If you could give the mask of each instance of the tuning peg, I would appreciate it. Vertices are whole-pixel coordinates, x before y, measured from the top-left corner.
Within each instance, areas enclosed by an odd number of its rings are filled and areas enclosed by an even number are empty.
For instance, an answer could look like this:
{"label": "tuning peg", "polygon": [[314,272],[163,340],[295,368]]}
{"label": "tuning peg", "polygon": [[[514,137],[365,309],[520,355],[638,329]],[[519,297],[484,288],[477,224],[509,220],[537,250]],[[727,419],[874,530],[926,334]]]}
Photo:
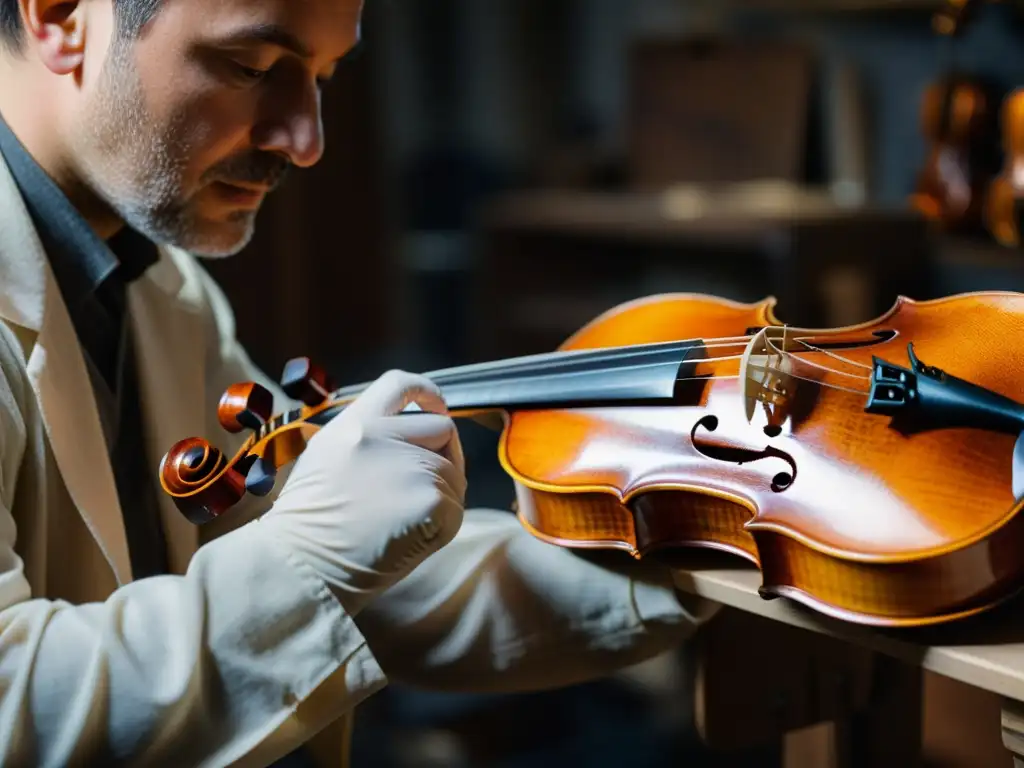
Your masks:
{"label": "tuning peg", "polygon": [[262,458],[258,458],[253,463],[246,476],[245,485],[247,491],[251,494],[258,496],[265,496],[273,489],[276,478],[276,469]]}
{"label": "tuning peg", "polygon": [[227,432],[236,433],[245,429],[258,430],[271,418],[273,411],[273,395],[263,386],[254,382],[234,384],[226,390],[218,406],[218,420]]}
{"label": "tuning peg", "polygon": [[299,357],[288,361],[284,367],[280,383],[286,394],[293,399],[300,400],[308,406],[314,407],[321,404],[336,387],[334,383],[324,370],[310,361],[309,357]]}

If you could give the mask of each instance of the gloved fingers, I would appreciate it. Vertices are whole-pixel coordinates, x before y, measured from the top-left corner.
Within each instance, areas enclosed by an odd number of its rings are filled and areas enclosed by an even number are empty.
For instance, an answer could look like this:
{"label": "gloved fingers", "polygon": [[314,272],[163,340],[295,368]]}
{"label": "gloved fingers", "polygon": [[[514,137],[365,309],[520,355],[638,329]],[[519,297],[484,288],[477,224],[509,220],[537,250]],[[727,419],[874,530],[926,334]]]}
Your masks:
{"label": "gloved fingers", "polygon": [[445,415],[430,413],[407,413],[383,417],[372,427],[370,431],[380,431],[436,453],[443,453],[457,436],[456,428],[452,419]]}
{"label": "gloved fingers", "polygon": [[451,417],[432,414],[403,413],[393,417],[386,417],[388,425],[396,425],[395,432],[408,442],[424,447],[447,458],[460,473],[465,473],[465,460],[459,432]]}
{"label": "gloved fingers", "polygon": [[429,463],[431,470],[440,475],[455,493],[460,500],[464,499],[466,491],[465,463],[458,430],[450,417],[435,414],[417,413],[410,413],[386,417],[379,420],[379,426],[388,433],[403,441],[432,452],[423,460]]}
{"label": "gloved fingers", "polygon": [[415,403],[424,411],[441,414],[447,414],[448,410],[438,386],[425,377],[399,370],[391,370],[381,376],[362,392],[348,408],[348,412],[355,411],[360,418],[367,416],[389,416],[400,413],[410,404]]}
{"label": "gloved fingers", "polygon": [[437,475],[443,480],[446,487],[454,496],[455,501],[460,505],[464,505],[468,482],[462,462],[453,460],[448,454],[455,452],[461,457],[457,431],[445,454],[438,454],[434,469]]}
{"label": "gloved fingers", "polygon": [[453,434],[444,454],[457,470],[462,480],[462,491],[459,497],[464,499],[466,482],[465,475],[465,460],[459,432],[456,426],[453,425]]}
{"label": "gloved fingers", "polygon": [[439,527],[440,532],[438,538],[435,542],[435,551],[447,545],[454,539],[461,527],[464,517],[464,495],[453,497],[449,488],[443,502],[437,506],[434,512],[434,517]]}

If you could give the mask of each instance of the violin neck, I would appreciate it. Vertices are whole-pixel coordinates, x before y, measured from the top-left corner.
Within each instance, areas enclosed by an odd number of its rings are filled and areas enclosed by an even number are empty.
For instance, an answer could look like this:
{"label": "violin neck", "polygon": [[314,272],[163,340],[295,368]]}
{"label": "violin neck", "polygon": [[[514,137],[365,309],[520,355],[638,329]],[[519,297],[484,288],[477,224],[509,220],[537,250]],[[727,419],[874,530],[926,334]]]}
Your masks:
{"label": "violin neck", "polygon": [[[693,377],[696,364],[707,355],[703,341],[690,341],[577,351],[557,352],[438,370],[423,375],[439,386],[451,413],[514,409],[600,406],[613,404],[670,402],[675,398],[678,380]],[[370,384],[362,384],[337,390],[331,397],[336,400],[351,400]]]}

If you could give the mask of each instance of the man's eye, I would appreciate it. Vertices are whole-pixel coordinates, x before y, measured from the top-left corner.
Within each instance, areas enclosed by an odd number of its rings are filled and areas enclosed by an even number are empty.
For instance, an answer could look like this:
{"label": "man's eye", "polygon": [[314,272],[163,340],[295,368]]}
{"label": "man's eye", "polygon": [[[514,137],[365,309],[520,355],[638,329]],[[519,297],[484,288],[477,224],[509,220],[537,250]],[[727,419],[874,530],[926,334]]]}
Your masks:
{"label": "man's eye", "polygon": [[253,81],[258,81],[263,79],[268,73],[268,71],[247,67],[241,64],[235,63],[235,68],[240,75],[245,79]]}

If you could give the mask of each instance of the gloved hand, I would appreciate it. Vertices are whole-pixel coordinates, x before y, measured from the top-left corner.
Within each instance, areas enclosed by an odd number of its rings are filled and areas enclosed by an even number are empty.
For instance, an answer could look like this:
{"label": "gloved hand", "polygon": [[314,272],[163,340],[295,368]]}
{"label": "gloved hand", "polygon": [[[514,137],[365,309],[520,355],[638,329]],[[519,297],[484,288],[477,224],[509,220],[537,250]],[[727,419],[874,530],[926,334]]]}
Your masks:
{"label": "gloved hand", "polygon": [[[392,370],[370,385],[354,402],[311,437],[269,512],[258,522],[321,575],[350,615],[355,615],[377,595],[404,578],[428,556],[451,541],[462,524],[466,486],[464,462],[458,433],[436,386],[425,377]],[[411,403],[416,403],[423,412],[400,413]]]}

